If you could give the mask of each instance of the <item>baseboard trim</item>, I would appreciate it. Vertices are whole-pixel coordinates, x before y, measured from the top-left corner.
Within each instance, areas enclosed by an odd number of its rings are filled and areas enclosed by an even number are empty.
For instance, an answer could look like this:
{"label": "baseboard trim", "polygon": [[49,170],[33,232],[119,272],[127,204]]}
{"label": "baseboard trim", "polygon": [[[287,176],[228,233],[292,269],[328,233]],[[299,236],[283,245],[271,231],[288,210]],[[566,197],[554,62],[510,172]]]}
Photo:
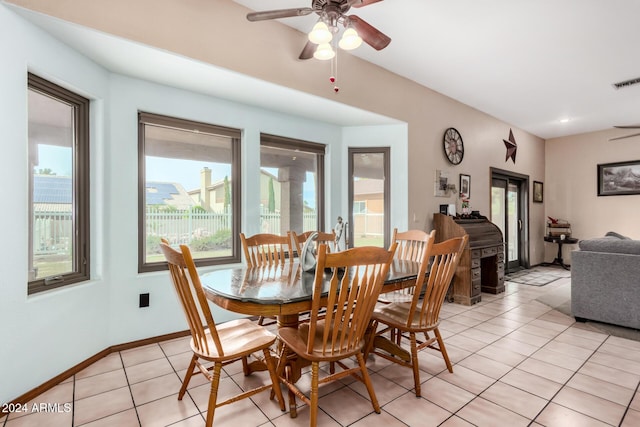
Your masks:
{"label": "baseboard trim", "polygon": [[65,371],[42,384],[11,401],[10,404],[19,404],[23,405],[30,401],[86,368],[96,362],[112,353],[122,351],[160,342],[191,335],[189,330],[185,330],[177,332],[115,345],[109,347],[99,352]]}

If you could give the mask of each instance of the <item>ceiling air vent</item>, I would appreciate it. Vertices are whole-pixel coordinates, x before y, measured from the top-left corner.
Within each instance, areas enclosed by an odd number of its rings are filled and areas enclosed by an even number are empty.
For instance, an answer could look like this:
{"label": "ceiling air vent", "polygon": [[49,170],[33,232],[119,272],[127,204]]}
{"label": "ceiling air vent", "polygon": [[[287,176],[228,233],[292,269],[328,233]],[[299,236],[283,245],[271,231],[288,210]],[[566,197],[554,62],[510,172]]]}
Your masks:
{"label": "ceiling air vent", "polygon": [[640,83],[640,77],[632,79],[630,79],[625,81],[617,82],[619,83],[614,83],[613,86],[615,89],[619,89],[632,86]]}

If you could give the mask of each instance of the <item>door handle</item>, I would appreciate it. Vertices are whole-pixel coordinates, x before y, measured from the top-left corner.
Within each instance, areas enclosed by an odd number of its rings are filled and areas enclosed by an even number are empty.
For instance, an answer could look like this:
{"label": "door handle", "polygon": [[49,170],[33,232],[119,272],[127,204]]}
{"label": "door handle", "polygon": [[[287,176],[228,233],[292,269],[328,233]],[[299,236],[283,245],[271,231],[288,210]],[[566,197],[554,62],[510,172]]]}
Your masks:
{"label": "door handle", "polygon": [[521,232],[522,228],[522,220],[520,219],[518,219],[518,228]]}

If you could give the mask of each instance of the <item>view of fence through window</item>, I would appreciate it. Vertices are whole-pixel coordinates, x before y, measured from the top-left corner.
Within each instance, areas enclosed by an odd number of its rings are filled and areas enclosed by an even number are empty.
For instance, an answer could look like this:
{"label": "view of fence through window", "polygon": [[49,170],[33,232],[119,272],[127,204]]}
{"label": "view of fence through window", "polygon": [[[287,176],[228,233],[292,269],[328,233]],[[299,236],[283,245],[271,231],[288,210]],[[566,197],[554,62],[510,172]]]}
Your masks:
{"label": "view of fence through window", "polygon": [[325,147],[321,144],[270,136],[263,134],[261,138],[260,157],[261,168],[260,173],[260,232],[267,233],[285,235],[290,229],[298,233],[313,230],[319,230],[323,222],[323,218],[319,217],[324,201],[324,193],[322,189],[322,167]]}
{"label": "view of fence through window", "polygon": [[29,72],[27,76],[28,138],[28,242],[27,291],[29,295],[89,280],[91,276],[90,271],[90,165],[89,158],[90,136],[90,100],[63,87]]}
{"label": "view of fence through window", "polygon": [[145,232],[143,264],[162,263],[164,259],[159,248],[161,239],[167,239],[171,245],[188,244],[195,259],[228,259],[233,256],[233,236],[239,232],[234,229],[234,200],[237,183],[233,182],[234,166],[239,160],[233,145],[239,143],[239,131],[143,113],[141,113],[142,134],[145,166],[144,211],[142,212]]}

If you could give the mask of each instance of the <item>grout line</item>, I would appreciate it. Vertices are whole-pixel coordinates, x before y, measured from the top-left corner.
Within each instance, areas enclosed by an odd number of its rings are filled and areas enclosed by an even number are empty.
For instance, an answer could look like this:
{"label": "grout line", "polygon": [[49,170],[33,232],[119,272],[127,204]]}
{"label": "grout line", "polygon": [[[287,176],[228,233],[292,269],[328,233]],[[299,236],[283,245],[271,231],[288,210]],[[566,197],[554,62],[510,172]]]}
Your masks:
{"label": "grout line", "polygon": [[125,378],[127,382],[127,386],[129,390],[133,406],[133,408],[136,414],[136,417],[140,426],[142,425],[141,422],[137,408],[137,406],[133,395],[126,368],[124,365],[124,361],[122,357],[122,352],[118,352],[118,355],[122,364],[122,368],[124,372]]}

